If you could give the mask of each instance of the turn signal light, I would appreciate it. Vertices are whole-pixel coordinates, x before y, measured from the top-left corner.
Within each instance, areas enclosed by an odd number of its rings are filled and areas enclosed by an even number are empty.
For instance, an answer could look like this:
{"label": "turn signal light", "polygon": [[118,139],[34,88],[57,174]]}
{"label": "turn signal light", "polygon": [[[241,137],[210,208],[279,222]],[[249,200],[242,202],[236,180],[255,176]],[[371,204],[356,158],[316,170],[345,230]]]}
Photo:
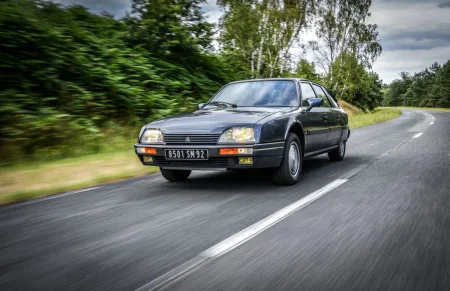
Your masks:
{"label": "turn signal light", "polygon": [[236,148],[221,148],[223,149],[219,149],[219,154],[222,155],[233,155],[238,154],[238,149]]}
{"label": "turn signal light", "polygon": [[156,155],[156,148],[152,148],[140,147],[141,148],[137,148],[137,152],[141,154],[149,154]]}
{"label": "turn signal light", "polygon": [[221,148],[223,149],[219,149],[219,154],[222,155],[229,155],[246,154],[253,154],[253,149],[251,148]]}

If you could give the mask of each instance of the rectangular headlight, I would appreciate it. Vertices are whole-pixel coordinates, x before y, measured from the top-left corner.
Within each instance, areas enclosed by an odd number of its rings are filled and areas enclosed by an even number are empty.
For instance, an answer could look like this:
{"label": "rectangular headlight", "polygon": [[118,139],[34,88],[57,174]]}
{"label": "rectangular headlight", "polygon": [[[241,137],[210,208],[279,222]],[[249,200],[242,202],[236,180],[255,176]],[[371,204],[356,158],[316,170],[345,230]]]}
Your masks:
{"label": "rectangular headlight", "polygon": [[255,141],[255,135],[254,130],[253,128],[241,127],[236,127],[228,129],[227,130],[223,132],[219,139],[219,143],[254,143]]}
{"label": "rectangular headlight", "polygon": [[140,143],[146,144],[163,143],[163,136],[160,130],[156,129],[146,129],[142,135],[140,141]]}

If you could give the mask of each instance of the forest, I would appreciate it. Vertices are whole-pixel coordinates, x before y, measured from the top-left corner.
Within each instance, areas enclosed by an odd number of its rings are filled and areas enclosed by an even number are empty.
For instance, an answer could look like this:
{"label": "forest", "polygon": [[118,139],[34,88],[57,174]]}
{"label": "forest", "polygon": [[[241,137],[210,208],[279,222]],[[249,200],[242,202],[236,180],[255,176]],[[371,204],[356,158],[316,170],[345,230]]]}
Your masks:
{"label": "forest", "polygon": [[400,79],[395,80],[384,89],[384,104],[387,106],[401,106],[424,107],[450,107],[450,59],[442,65],[435,63],[428,68],[420,72],[413,74],[402,72],[400,75]]}
{"label": "forest", "polygon": [[[371,0],[222,0],[216,1],[223,13],[219,23],[210,23],[201,7],[206,0],[131,0],[131,10],[124,17],[118,18],[107,12],[96,14],[79,5],[63,6],[50,1],[34,0],[5,0],[0,2],[0,164],[3,165],[40,158],[49,159],[81,155],[120,148],[131,149],[137,133],[143,124],[162,117],[195,109],[198,104],[208,99],[227,82],[242,79],[274,77],[299,77],[320,81],[337,97],[367,111],[373,110],[383,102],[382,81],[371,67],[383,50],[378,40],[377,25],[369,23]],[[425,72],[419,77],[406,76],[399,82],[398,94],[394,82],[387,90],[385,102],[390,105],[410,105],[404,100],[416,100],[423,82],[434,88],[444,82],[449,69],[448,64],[439,69]],[[316,41],[302,42],[302,35],[311,27],[315,27]],[[420,104],[426,106],[446,106],[448,100],[438,99]],[[312,62],[302,57],[305,51],[312,51],[317,58]]]}

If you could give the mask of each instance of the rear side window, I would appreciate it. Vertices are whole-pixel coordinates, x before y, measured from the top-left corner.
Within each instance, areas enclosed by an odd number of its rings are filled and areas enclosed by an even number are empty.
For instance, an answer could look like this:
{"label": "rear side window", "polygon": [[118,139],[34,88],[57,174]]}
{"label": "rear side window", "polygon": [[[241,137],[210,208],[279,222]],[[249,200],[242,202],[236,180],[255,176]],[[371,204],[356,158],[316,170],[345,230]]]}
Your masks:
{"label": "rear side window", "polygon": [[330,102],[328,99],[328,98],[325,93],[320,86],[314,85],[313,86],[315,91],[318,97],[319,98],[323,99],[323,103],[322,107],[331,107]]}
{"label": "rear side window", "polygon": [[329,100],[331,105],[332,105],[333,108],[338,108],[340,107],[336,101],[327,90],[326,88],[322,87],[322,88]]}
{"label": "rear side window", "polygon": [[306,83],[301,83],[302,101],[302,106],[306,106],[305,107],[309,106],[308,100],[312,98],[317,98],[310,84]]}

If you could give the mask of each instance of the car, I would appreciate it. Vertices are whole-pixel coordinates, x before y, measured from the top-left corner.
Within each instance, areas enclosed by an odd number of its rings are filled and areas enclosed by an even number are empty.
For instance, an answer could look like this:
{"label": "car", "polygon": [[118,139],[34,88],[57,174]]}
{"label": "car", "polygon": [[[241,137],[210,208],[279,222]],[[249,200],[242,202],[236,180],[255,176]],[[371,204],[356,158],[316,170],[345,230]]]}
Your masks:
{"label": "car", "polygon": [[268,169],[275,184],[292,185],[298,182],[302,172],[303,159],[327,153],[331,161],[343,161],[346,150],[346,143],[350,135],[348,116],[336,100],[324,86],[309,80],[293,78],[276,78],[274,79],[257,79],[232,82],[224,86],[207,102],[199,105],[198,110],[193,112],[164,118],[148,124],[141,129],[135,151],[143,165],[158,166],[164,178],[170,181],[181,181],[187,179],[193,170],[228,169]]}

